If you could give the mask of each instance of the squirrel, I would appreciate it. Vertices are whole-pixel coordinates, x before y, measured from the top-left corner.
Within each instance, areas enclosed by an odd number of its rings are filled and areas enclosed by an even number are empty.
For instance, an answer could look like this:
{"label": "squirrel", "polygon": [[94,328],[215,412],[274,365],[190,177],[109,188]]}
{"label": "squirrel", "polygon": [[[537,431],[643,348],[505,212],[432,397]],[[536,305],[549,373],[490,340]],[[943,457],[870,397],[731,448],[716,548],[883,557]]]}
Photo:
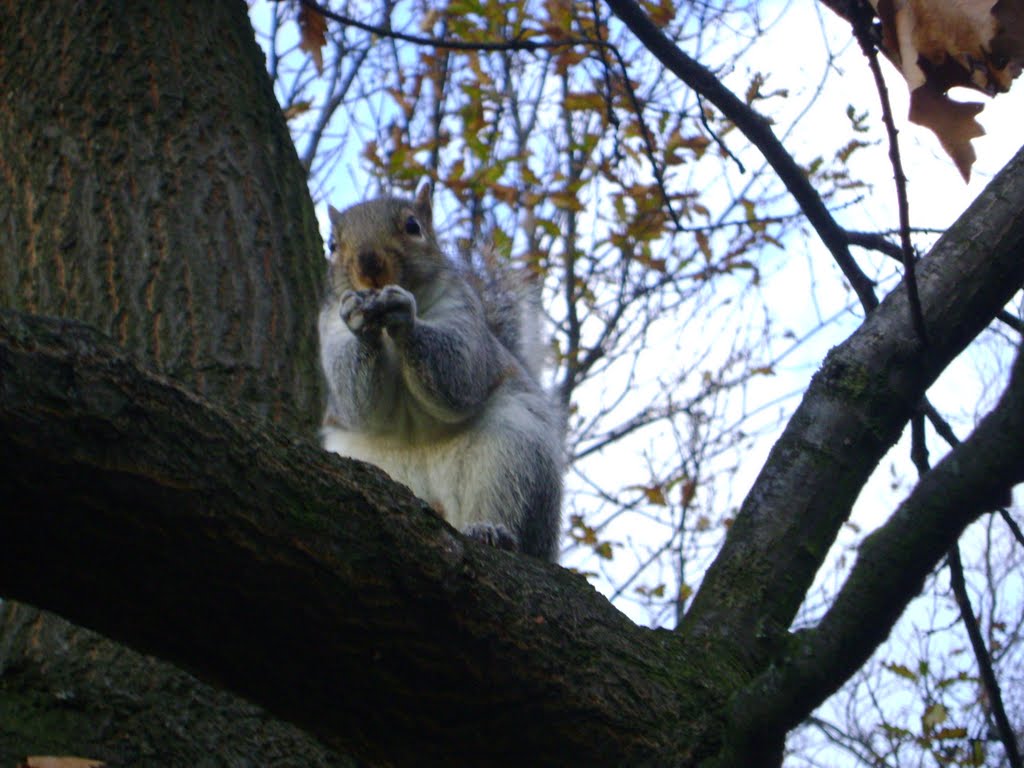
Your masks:
{"label": "squirrel", "polygon": [[321,434],[325,449],[379,466],[429,504],[450,523],[475,540],[553,561],[557,559],[561,504],[564,418],[539,382],[541,353],[539,307],[492,267],[484,272],[448,261],[437,242],[432,219],[431,184],[422,184],[414,199],[377,197],[340,212],[329,205],[332,232],[328,295],[319,313],[320,360],[328,382],[328,401]]}

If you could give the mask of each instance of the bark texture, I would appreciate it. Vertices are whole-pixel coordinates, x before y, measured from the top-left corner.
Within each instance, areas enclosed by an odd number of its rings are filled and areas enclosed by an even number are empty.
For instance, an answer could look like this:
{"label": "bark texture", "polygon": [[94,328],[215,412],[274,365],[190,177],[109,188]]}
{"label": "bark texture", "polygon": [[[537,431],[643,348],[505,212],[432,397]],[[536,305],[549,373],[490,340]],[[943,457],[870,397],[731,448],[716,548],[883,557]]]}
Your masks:
{"label": "bark texture", "polygon": [[29,755],[72,755],[104,760],[108,768],[150,766],[257,768],[273,765],[282,768],[340,768],[354,763],[330,751],[298,728],[275,719],[265,711],[236,696],[205,684],[164,662],[137,653],[35,608],[9,602],[0,603],[0,764],[6,768],[22,764]]}
{"label": "bark texture", "polygon": [[710,752],[715,739],[699,737],[715,716],[712,664],[686,664],[687,651],[673,633],[637,628],[580,578],[554,565],[469,542],[429,511],[427,506],[371,466],[344,460],[272,427],[249,424],[140,369],[103,339],[77,323],[0,313],[0,430],[13,438],[0,444],[0,495],[12,502],[0,510],[0,592],[45,607],[141,650],[157,654],[243,695],[333,744],[382,765],[509,765],[542,764],[680,765],[682,744]]}
{"label": "bark texture", "polygon": [[[106,333],[138,361],[233,409],[250,411],[299,434],[310,435],[320,419],[322,385],[316,359],[316,313],[324,272],[322,249],[304,178],[241,2],[54,2],[42,4],[0,1],[0,305],[39,314],[80,319]],[[300,764],[336,764],[341,759],[294,731],[274,731],[266,714],[200,686],[191,678],[7,600],[0,631],[0,764],[13,765],[31,751],[49,753],[74,743],[86,752],[103,744],[102,756],[116,764],[213,765],[275,764],[289,750]],[[64,580],[86,579],[94,554],[85,552]],[[144,422],[95,437],[130,441]],[[45,554],[7,551],[12,569]],[[124,501],[144,512],[148,502],[130,494]],[[62,449],[72,468],[76,449],[65,442]],[[65,503],[88,508],[88,493]],[[160,620],[161,632],[174,633],[176,628]]]}
{"label": "bark texture", "polygon": [[[1022,152],[930,254],[920,276],[931,347],[915,348],[903,289],[894,290],[860,331],[833,352],[763,471],[681,633],[636,628],[579,578],[556,567],[467,542],[413,497],[368,466],[340,460],[275,428],[238,418],[139,368],[99,336],[76,323],[0,313],[0,430],[12,437],[0,446],[0,494],[14,502],[0,511],[0,592],[43,606],[189,668],[377,765],[776,765],[784,733],[845,681],[854,667],[833,663],[832,649],[870,653],[901,611],[898,600],[857,579],[817,633],[793,636],[776,627],[808,572],[808,562],[821,555],[854,485],[843,473],[856,473],[898,430],[934,375],[1004,303],[1005,293],[1020,285],[1024,216]],[[1005,453],[1006,432],[1021,424],[1019,375],[999,412],[962,447],[971,452],[939,465],[919,486],[909,508],[929,511],[925,538],[904,511],[854,574],[917,573],[898,584],[904,603],[970,519],[1017,482],[1021,463]],[[810,503],[770,503],[786,484],[811,485]],[[967,484],[956,462],[972,457],[972,480]],[[870,634],[860,628],[865,614],[879,621]]]}
{"label": "bark texture", "polygon": [[312,433],[321,416],[322,392],[317,366],[315,317],[325,264],[304,175],[269,83],[243,2],[52,2],[45,5],[3,0],[0,4],[0,227],[0,305],[39,314],[77,318],[106,333],[147,367],[165,373],[212,400],[247,406],[298,432]]}
{"label": "bark texture", "polygon": [[1024,283],[1024,149],[1003,170],[918,265],[915,272],[930,346],[921,346],[911,324],[909,303],[902,285],[885,299],[850,338],[829,353],[758,477],[686,618],[685,630],[695,635],[744,637],[746,661],[753,669],[762,666],[791,622],[839,530],[868,477],[900,435],[922,396],[942,371],[984,329]]}

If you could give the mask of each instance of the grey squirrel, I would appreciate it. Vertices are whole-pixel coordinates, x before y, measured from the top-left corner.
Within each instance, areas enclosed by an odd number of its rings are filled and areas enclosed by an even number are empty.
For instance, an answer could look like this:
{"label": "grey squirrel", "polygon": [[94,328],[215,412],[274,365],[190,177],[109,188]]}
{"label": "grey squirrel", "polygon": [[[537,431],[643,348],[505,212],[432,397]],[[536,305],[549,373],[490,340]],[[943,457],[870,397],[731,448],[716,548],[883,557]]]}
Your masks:
{"label": "grey squirrel", "polygon": [[375,464],[406,485],[456,527],[477,540],[553,561],[557,559],[562,484],[563,418],[538,381],[540,353],[538,309],[520,292],[499,278],[456,265],[444,257],[434,234],[429,184],[422,185],[414,200],[391,197],[374,198],[341,212],[329,206],[332,233],[329,289],[319,317],[321,361],[328,383],[328,402],[321,435],[325,449]]}

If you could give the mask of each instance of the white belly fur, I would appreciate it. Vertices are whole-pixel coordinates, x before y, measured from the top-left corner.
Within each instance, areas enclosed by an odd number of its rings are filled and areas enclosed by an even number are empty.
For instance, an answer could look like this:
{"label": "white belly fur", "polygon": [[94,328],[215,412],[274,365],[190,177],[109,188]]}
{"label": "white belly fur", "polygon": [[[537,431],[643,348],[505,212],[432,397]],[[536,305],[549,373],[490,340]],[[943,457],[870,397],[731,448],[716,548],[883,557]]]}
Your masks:
{"label": "white belly fur", "polygon": [[456,527],[465,526],[467,519],[462,501],[453,491],[453,479],[464,474],[458,456],[466,451],[455,446],[465,442],[464,436],[439,444],[417,445],[414,450],[397,444],[392,440],[367,434],[326,427],[322,431],[324,448],[344,456],[359,459],[380,467],[395,480],[409,487],[417,496],[426,501]]}
{"label": "white belly fur", "polygon": [[499,469],[521,466],[524,458],[518,454],[528,447],[545,446],[543,427],[532,413],[529,404],[537,394],[505,390],[494,393],[482,413],[465,427],[465,431],[435,441],[406,444],[398,436],[370,434],[325,426],[321,433],[324,447],[341,455],[366,461],[379,467],[431,505],[452,525],[461,529],[474,522],[498,520],[519,502],[516,490]]}

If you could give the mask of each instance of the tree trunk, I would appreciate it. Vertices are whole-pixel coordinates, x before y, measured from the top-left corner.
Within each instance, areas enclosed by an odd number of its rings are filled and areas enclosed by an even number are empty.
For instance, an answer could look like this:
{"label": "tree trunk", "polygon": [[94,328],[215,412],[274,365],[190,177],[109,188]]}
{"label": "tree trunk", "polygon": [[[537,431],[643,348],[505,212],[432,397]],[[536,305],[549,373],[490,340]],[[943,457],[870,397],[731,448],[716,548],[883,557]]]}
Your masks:
{"label": "tree trunk", "polygon": [[243,2],[52,2],[45,5],[6,0],[0,6],[0,147],[0,304],[33,313],[81,319],[107,334],[149,368],[169,376],[211,400],[248,407],[296,432],[310,434],[320,419],[322,403],[315,321],[325,264],[303,172],[266,75]]}
{"label": "tree trunk", "polygon": [[[991,318],[1024,280],[1024,155],[1019,155],[928,258],[919,273],[930,347],[915,345],[902,288],[892,292],[856,334],[831,354],[759,478],[679,633],[635,627],[579,577],[557,567],[469,542],[377,470],[326,454],[308,440],[320,407],[314,316],[323,263],[301,172],[272,96],[241,3],[64,4],[58,14],[6,0],[0,20],[0,174],[0,296],[14,310],[0,312],[0,592],[36,604],[177,663],[377,765],[777,765],[785,732],[849,676],[844,652],[870,653],[958,532],[1022,474],[1024,443],[1004,440],[1024,430],[1024,371],[980,428],[930,474],[854,567],[850,587],[819,627],[790,635],[787,624],[866,474],[896,436],[928,384]],[[6,604],[0,622],[0,711],[41,729],[40,751],[102,749],[112,762],[152,755],[150,724],[199,731],[200,709],[135,717],[147,688],[182,690],[153,706],[198,696],[215,709],[225,700],[135,656],[132,662],[87,634]],[[258,740],[222,755],[218,735],[205,756],[160,751],[153,764],[258,764],[274,760]],[[128,748],[84,739],[91,723],[131,742]],[[33,315],[76,317],[109,334],[120,348],[80,322]],[[15,757],[37,745],[22,736]],[[311,746],[307,765],[328,758]],[[922,537],[912,523],[933,520]]]}
{"label": "tree trunk", "polygon": [[[245,408],[298,434],[311,435],[319,421],[323,393],[317,361],[315,316],[324,275],[322,248],[305,181],[242,2],[53,2],[41,4],[0,1],[0,305],[37,314],[77,318],[106,333],[139,362],[230,408]],[[73,752],[124,765],[329,765],[341,761],[295,728],[277,725],[259,710],[152,659],[146,659],[59,620],[8,601],[0,605],[0,766],[14,765],[30,753]],[[36,558],[46,554],[8,551],[8,556]],[[132,441],[130,434],[106,438]]]}

